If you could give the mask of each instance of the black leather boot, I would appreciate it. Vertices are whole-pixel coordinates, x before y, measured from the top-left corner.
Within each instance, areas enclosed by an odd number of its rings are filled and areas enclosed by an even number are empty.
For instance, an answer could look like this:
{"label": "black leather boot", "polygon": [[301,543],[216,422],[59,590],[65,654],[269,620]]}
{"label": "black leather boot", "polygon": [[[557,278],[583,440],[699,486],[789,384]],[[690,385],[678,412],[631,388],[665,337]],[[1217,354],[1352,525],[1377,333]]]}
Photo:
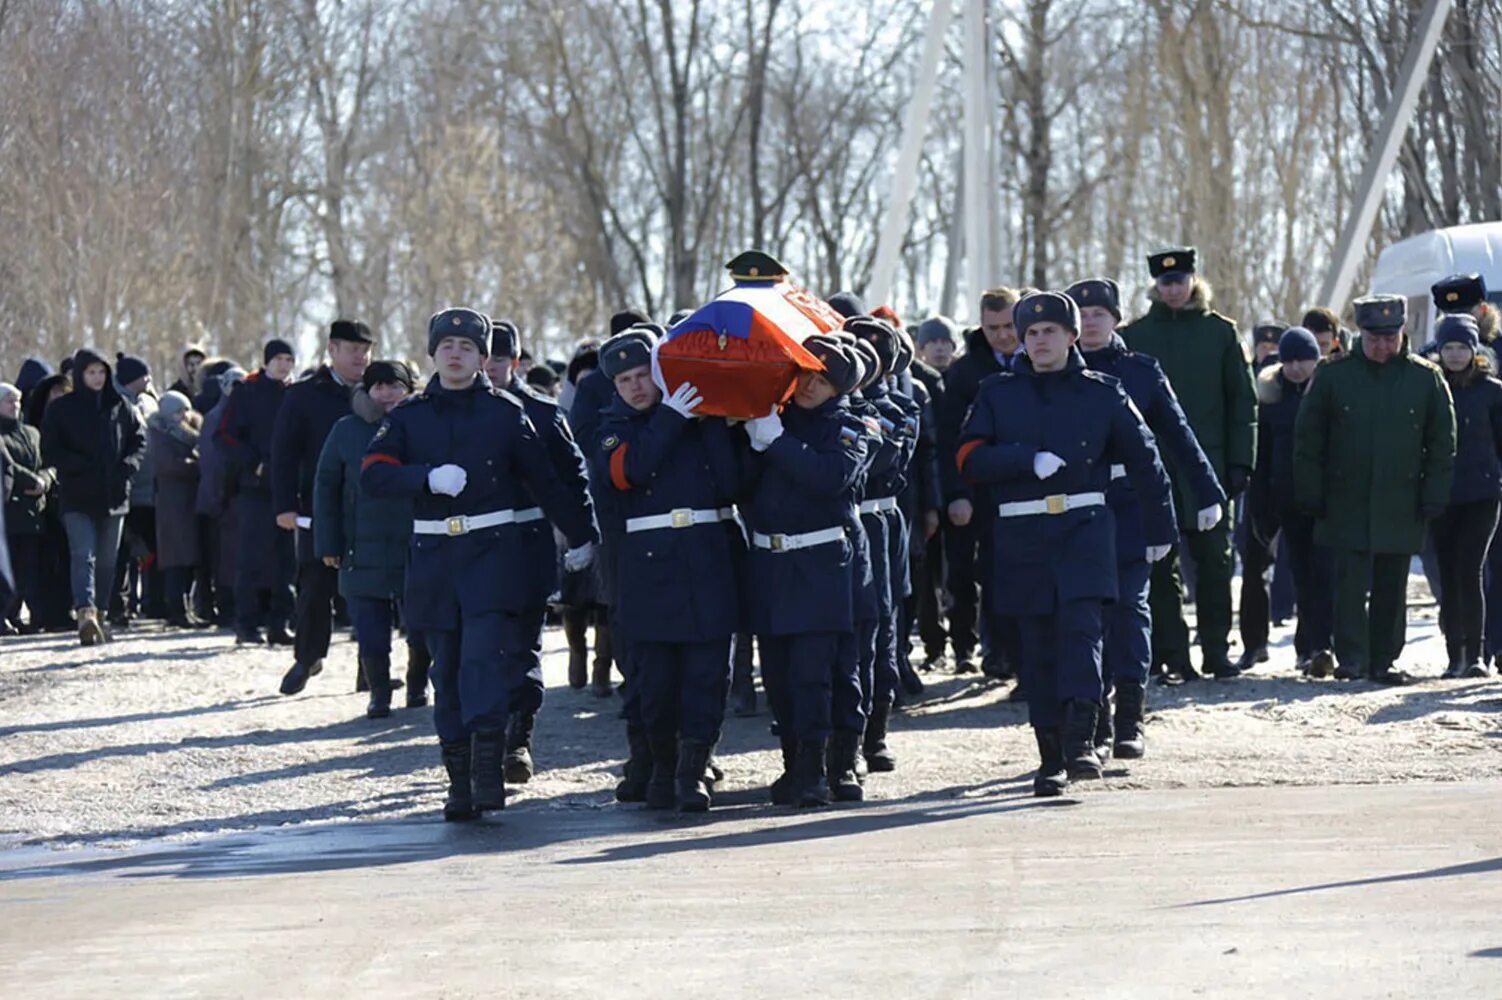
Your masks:
{"label": "black leather boot", "polygon": [[589,683],[588,670],[588,645],[587,640],[588,612],[582,609],[566,608],[561,612],[562,626],[569,650],[568,685],[575,690],[584,688]]}
{"label": "black leather boot", "polygon": [[[675,733],[670,731],[663,733],[649,733],[648,738],[651,754],[651,776],[646,788],[645,803],[647,809],[671,809],[676,803],[676,790],[675,785],[678,743]],[[702,761],[700,775],[702,780]]]}
{"label": "black leather boot", "polygon": [[266,638],[267,644],[273,646],[293,646],[296,640],[288,629],[286,622],[273,622],[268,627]]}
{"label": "black leather boot", "polygon": [[1070,781],[1100,779],[1103,774],[1103,767],[1094,747],[1095,726],[1099,708],[1098,703],[1087,699],[1069,699],[1064,705],[1062,736],[1066,766]]}
{"label": "black leather boot", "polygon": [[536,716],[529,713],[513,712],[510,717],[507,730],[506,751],[503,767],[505,781],[512,784],[525,784],[534,776],[534,768],[531,746]]}
{"label": "black leather boot", "polygon": [[432,658],[425,645],[407,643],[408,658],[406,673],[406,707],[411,708],[425,707],[428,703],[427,692],[429,670],[432,663]]}
{"label": "black leather boot", "polygon": [[830,802],[830,791],[826,775],[826,756],[828,748],[828,739],[802,740],[798,742],[795,764],[796,801],[799,808],[823,806]]}
{"label": "black leather boot", "polygon": [[783,767],[783,773],[772,782],[769,790],[771,802],[776,805],[790,806],[796,804],[795,767],[797,748],[797,741],[789,735],[779,735]]}
{"label": "black leather boot", "polygon": [[1116,691],[1114,756],[1121,759],[1139,759],[1145,755],[1145,741],[1143,733],[1146,688],[1144,684],[1135,682],[1118,682]]}
{"label": "black leather boot", "polygon": [[629,755],[623,769],[623,779],[618,783],[615,793],[616,800],[620,802],[645,802],[647,788],[652,772],[651,753],[643,727],[627,724]]}
{"label": "black leather boot", "polygon": [[474,733],[471,739],[472,794],[475,808],[481,811],[504,809],[505,791],[503,768],[506,733],[502,730],[482,730]]}
{"label": "black leather boot", "polygon": [[367,718],[376,719],[389,717],[391,713],[392,683],[389,658],[360,658],[359,672],[367,680],[370,696],[366,712]]}
{"label": "black leather boot", "polygon": [[470,744],[468,740],[442,741],[440,745],[443,763],[449,779],[447,798],[444,805],[444,819],[448,822],[458,822],[471,821],[480,818],[480,812],[473,805]]}
{"label": "black leather boot", "polygon": [[1110,695],[1108,693],[1101,703],[1098,709],[1093,743],[1097,757],[1103,761],[1110,757],[1112,751],[1114,734]]}
{"label": "black leather boot", "polygon": [[1069,784],[1069,776],[1065,764],[1061,738],[1058,730],[1034,729],[1040,760],[1040,765],[1034,780],[1034,797],[1056,797],[1062,794]]}
{"label": "black leather boot", "polygon": [[321,672],[322,668],[322,661],[318,660],[309,664],[295,663],[283,677],[280,687],[280,694],[291,696],[301,692],[306,686],[310,678]]}
{"label": "black leather boot", "polygon": [[675,777],[676,806],[680,812],[706,812],[711,806],[711,791],[705,780],[706,772],[713,747],[708,743],[696,740],[684,739],[678,741]]}
{"label": "black leather boot", "polygon": [[891,704],[876,703],[873,707],[871,714],[867,721],[864,736],[864,755],[868,770],[872,772],[890,772],[896,769],[896,760],[886,743],[887,732],[892,708]]}
{"label": "black leather boot", "polygon": [[863,788],[855,772],[856,760],[861,741],[861,733],[835,730],[830,738],[827,761],[829,790],[834,801],[862,801],[864,797]]}

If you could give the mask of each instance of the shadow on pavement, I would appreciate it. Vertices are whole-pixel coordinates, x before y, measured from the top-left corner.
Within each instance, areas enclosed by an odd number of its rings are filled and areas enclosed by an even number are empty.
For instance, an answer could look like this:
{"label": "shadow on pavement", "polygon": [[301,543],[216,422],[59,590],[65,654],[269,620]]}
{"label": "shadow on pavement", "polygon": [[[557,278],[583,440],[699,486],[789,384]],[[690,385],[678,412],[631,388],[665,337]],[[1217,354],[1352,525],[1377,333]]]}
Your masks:
{"label": "shadow on pavement", "polygon": [[1238,896],[1219,898],[1181,904],[1173,908],[1190,908],[1269,899],[1315,892],[1433,879],[1497,873],[1502,872],[1502,856],[1487,860],[1399,874],[1319,884]]}

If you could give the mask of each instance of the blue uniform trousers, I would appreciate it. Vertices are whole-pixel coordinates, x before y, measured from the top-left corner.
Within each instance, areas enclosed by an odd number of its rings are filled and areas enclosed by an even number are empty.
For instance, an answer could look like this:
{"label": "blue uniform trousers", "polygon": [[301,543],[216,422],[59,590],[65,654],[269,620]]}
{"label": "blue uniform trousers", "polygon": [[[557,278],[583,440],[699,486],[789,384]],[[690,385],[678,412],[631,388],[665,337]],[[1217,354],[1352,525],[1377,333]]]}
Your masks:
{"label": "blue uniform trousers", "polygon": [[712,744],[719,741],[730,675],[731,637],[706,642],[635,641],[630,645],[630,675],[639,705],[642,722],[649,733],[671,734]]}
{"label": "blue uniform trousers", "polygon": [[[361,661],[390,666],[392,633],[396,620],[398,603],[390,598],[356,597],[348,598],[348,606]],[[409,628],[406,639],[407,645],[425,645],[421,634]]]}
{"label": "blue uniform trousers", "polygon": [[515,671],[510,698],[510,712],[534,716],[542,706],[545,690],[541,657],[542,637],[546,614],[546,608],[524,610],[519,616],[524,633],[524,642],[511,662]]}
{"label": "blue uniform trousers", "polygon": [[1023,685],[1027,695],[1031,724],[1037,729],[1051,729],[1062,725],[1062,703],[1074,699],[1098,702],[1103,698],[1101,669],[1102,645],[1103,601],[1098,597],[1060,600],[1052,615],[1019,617],[1018,622],[1022,646]]}
{"label": "blue uniform trousers", "polygon": [[1116,682],[1146,683],[1149,675],[1151,656],[1151,616],[1148,598],[1152,568],[1143,557],[1119,565],[1119,600],[1104,607],[1104,644],[1102,678],[1105,692],[1111,691]]}
{"label": "blue uniform trousers", "polygon": [[762,635],[757,637],[764,687],[780,731],[800,740],[826,739],[835,730],[859,733],[864,730],[865,716],[862,710],[862,692],[857,669],[855,636],[851,633],[821,632],[778,636]]}
{"label": "blue uniform trousers", "polygon": [[434,724],[441,741],[463,740],[476,730],[501,731],[507,726],[510,694],[517,671],[516,665],[532,640],[523,615],[501,611],[465,616],[458,630],[427,630],[425,634],[433,661],[429,674],[434,688]]}

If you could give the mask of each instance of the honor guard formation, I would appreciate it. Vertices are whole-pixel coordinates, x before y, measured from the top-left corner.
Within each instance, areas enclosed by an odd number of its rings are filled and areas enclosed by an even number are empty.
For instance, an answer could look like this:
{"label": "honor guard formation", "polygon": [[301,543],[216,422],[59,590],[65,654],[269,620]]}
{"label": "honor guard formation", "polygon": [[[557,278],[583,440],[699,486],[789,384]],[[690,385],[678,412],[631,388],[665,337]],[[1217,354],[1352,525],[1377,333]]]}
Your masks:
{"label": "honor guard formation", "polygon": [[[462,822],[505,807],[508,787],[531,779],[546,624],[559,621],[568,644],[568,685],[620,700],[626,760],[615,797],[653,809],[710,810],[723,775],[714,758],[727,711],[750,716],[764,695],[784,765],[768,797],[795,809],[862,800],[871,777],[904,766],[898,709],[923,692],[926,672],[985,673],[1026,702],[1037,745],[1036,796],[1102,777],[1107,758],[1143,758],[1150,685],[1232,680],[1267,661],[1270,625],[1296,617],[1297,668],[1310,678],[1401,685],[1410,563],[1419,554],[1440,608],[1449,677],[1488,677],[1502,648],[1502,546],[1492,547],[1502,496],[1502,383],[1496,378],[1498,314],[1479,275],[1456,275],[1433,286],[1433,342],[1410,344],[1407,313],[1421,301],[1380,294],[1355,301],[1349,330],[1331,308],[1312,307],[1297,325],[1265,320],[1246,339],[1215,309],[1194,247],[1172,247],[1148,256],[1149,306],[1132,319],[1116,280],[1088,277],[1061,291],[994,287],[979,298],[979,326],[964,331],[942,315],[911,323],[846,291],[822,299],[796,287],[775,257],[751,250],[729,261],[730,287],[711,302],[658,323],[629,309],[610,318],[608,339],[581,342],[568,362],[534,362],[516,325],[468,307],[436,312],[426,330],[429,375],[405,359],[372,360],[378,338],[364,323],[341,318],[327,328],[326,359],[302,375],[292,340],[267,339],[254,371],[190,346],[173,385],[159,394],[143,359],[80,348],[56,372],[34,357],[0,391],[5,536],[16,587],[0,625],[6,634],[72,630],[91,647],[140,616],[180,629],[232,628],[239,644],[285,647],[290,661],[279,692],[294,697],[321,674],[335,627],[353,629],[369,718],[389,717],[398,689],[410,709],[429,704],[448,783],[443,818]],[[393,677],[393,636],[406,646],[404,678]],[[1192,595],[1197,636],[1183,617]]]}

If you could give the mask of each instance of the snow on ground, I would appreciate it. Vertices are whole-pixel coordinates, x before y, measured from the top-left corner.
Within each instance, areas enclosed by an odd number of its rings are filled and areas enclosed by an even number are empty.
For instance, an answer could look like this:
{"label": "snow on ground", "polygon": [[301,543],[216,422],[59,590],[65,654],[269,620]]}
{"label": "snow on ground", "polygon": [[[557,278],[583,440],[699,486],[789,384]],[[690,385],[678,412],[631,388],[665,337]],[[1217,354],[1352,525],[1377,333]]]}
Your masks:
{"label": "snow on ground", "polygon": [[[286,650],[236,649],[230,633],[167,633],[149,624],[122,634],[109,647],[81,649],[69,635],[0,639],[0,845],[108,845],[313,821],[435,816],[443,786],[429,710],[397,708],[388,720],[365,720],[363,695],[354,694],[355,646],[339,636],[323,671],[299,697],[280,697],[275,688],[290,660]],[[1272,661],[1242,680],[1150,689],[1147,758],[1109,763],[1107,780],[1078,789],[1085,795],[1148,788],[1466,780],[1502,776],[1502,680],[1443,681],[1444,649],[1420,580],[1416,580],[1407,649],[1401,665],[1424,680],[1405,689],[1299,678],[1294,669],[1290,628],[1275,629]],[[867,779],[868,799],[958,796],[1029,778],[1037,759],[1023,706],[1006,701],[1007,685],[936,670],[923,697],[892,724],[899,771]],[[536,731],[537,778],[516,792],[511,809],[617,809],[611,794],[625,747],[618,701],[567,689],[562,634],[549,628],[544,641],[549,695]],[[727,721],[719,759],[727,775],[725,802],[765,803],[764,788],[780,767],[763,702],[761,715]]]}

